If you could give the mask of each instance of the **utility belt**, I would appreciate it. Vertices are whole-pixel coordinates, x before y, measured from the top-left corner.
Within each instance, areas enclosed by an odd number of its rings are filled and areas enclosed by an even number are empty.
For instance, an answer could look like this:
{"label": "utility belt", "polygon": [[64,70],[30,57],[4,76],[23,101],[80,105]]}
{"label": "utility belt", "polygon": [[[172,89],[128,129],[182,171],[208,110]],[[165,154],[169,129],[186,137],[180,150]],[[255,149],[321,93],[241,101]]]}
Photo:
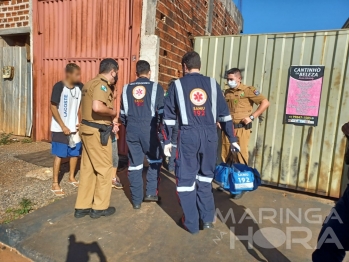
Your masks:
{"label": "utility belt", "polygon": [[113,127],[111,126],[113,125],[108,125],[100,124],[92,122],[90,122],[86,120],[82,120],[82,124],[98,129],[98,130],[100,133],[100,141],[103,146],[106,146],[108,143],[109,137],[111,136]]}
{"label": "utility belt", "polygon": [[252,129],[252,122],[250,122],[250,123],[246,125],[242,123],[234,124],[234,128],[236,129],[241,128],[245,128],[247,130]]}

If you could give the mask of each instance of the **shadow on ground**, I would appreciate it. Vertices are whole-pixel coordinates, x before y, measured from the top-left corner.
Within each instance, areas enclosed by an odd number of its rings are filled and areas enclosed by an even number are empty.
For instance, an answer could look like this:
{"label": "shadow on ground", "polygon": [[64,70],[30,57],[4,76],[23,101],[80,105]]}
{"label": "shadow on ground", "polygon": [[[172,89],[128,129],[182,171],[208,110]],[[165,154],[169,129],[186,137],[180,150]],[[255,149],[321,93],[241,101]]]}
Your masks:
{"label": "shadow on ground", "polygon": [[[75,194],[36,211],[19,220],[7,225],[0,226],[0,241],[16,248],[22,253],[35,261],[169,261],[240,261],[269,261],[273,262],[294,261],[311,261],[312,250],[305,249],[301,244],[294,244],[290,250],[286,248],[282,238],[278,234],[268,235],[262,229],[273,227],[277,229],[276,233],[285,232],[288,226],[299,226],[295,220],[291,220],[289,224],[281,223],[274,224],[271,220],[258,221],[258,211],[260,207],[278,209],[287,207],[295,212],[301,207],[303,211],[308,208],[318,208],[323,218],[329,213],[331,205],[322,202],[317,199],[293,194],[283,197],[283,191],[268,189],[262,187],[255,192],[247,194],[240,200],[233,201],[227,193],[214,191],[216,206],[219,213],[214,229],[202,231],[197,235],[192,236],[176,224],[182,214],[177,200],[174,175],[163,171],[160,189],[161,200],[160,204],[152,203],[143,203],[141,210],[134,210],[129,200],[129,192],[127,174],[126,170],[118,174],[125,185],[125,190],[113,190],[111,201],[111,205],[116,207],[117,213],[110,217],[93,220],[88,217],[77,219],[73,217],[75,198]],[[308,227],[313,233],[309,244],[314,247],[321,224],[313,224],[302,221],[302,226]],[[250,247],[247,240],[236,240],[235,236],[249,236],[254,236]],[[248,209],[251,215],[247,214]]]}
{"label": "shadow on ground", "polygon": [[37,152],[32,153],[22,154],[15,156],[15,157],[19,159],[38,166],[47,167],[49,168],[52,167],[53,163],[54,157],[51,153],[51,150],[49,149],[47,150],[45,150]]}
{"label": "shadow on ground", "polygon": [[81,242],[76,242],[76,238],[75,235],[70,235],[69,238],[68,252],[66,260],[66,262],[86,262],[90,261],[90,255],[92,254],[96,254],[100,262],[105,262],[107,261],[106,257],[103,252],[98,243],[98,242],[87,243]]}

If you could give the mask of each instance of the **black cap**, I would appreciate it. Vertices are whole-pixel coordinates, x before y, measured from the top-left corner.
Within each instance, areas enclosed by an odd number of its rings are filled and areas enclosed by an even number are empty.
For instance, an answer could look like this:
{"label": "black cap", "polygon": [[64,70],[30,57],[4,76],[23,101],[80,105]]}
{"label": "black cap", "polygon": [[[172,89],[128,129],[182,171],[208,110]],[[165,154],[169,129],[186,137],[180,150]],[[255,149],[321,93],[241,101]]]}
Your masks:
{"label": "black cap", "polygon": [[107,64],[108,63],[112,64],[118,68],[119,68],[118,63],[114,60],[116,59],[109,58],[105,58],[107,59],[103,59],[101,62],[101,65],[103,63]]}

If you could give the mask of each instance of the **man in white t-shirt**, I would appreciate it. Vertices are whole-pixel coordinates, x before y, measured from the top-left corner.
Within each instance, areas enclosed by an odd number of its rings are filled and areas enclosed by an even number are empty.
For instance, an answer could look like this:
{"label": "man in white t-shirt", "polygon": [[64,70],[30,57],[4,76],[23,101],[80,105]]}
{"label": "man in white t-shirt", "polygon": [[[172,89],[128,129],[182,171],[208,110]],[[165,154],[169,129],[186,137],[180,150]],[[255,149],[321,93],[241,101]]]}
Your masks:
{"label": "man in white t-shirt", "polygon": [[75,178],[75,171],[78,159],[81,154],[81,141],[78,133],[79,119],[78,117],[81,99],[81,90],[83,86],[80,81],[81,77],[81,71],[79,66],[73,63],[71,63],[66,65],[65,72],[65,80],[56,83],[52,89],[51,104],[52,120],[51,124],[52,140],[52,154],[55,155],[53,170],[53,182],[51,191],[57,196],[63,196],[64,193],[59,184],[58,177],[62,158],[70,158],[70,171],[69,182],[72,186],[77,187],[78,183]]}

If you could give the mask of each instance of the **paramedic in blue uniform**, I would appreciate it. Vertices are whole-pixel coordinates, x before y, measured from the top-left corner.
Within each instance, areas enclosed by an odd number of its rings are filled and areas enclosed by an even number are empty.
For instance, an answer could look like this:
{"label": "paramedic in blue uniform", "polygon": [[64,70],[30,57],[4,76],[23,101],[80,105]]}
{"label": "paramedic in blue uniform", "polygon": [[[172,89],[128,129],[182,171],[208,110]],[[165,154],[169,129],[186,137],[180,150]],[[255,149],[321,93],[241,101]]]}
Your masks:
{"label": "paramedic in blue uniform", "polygon": [[166,97],[164,103],[164,128],[163,133],[165,141],[164,154],[170,156],[172,149],[171,141],[172,129],[176,122],[178,113],[179,130],[177,148],[177,154],[175,172],[177,180],[177,190],[181,206],[184,214],[180,222],[185,229],[194,234],[199,233],[199,220],[200,218],[204,229],[213,228],[213,223],[215,211],[214,199],[212,192],[212,183],[217,155],[217,148],[218,138],[217,134],[216,123],[220,122],[222,128],[231,143],[232,150],[238,151],[239,147],[234,136],[233,124],[231,116],[220,87],[215,79],[204,76],[200,74],[201,61],[198,53],[194,52],[189,52],[183,56],[182,62],[184,77],[177,80],[170,86],[169,93]]}
{"label": "paramedic in blue uniform", "polygon": [[174,172],[175,170],[175,165],[176,151],[177,147],[178,135],[179,130],[178,121],[176,121],[175,126],[173,126],[172,130],[171,143],[173,151],[172,149],[171,152],[171,156],[169,157],[168,166],[168,171],[170,172]]}
{"label": "paramedic in blue uniform", "polygon": [[[177,120],[175,126],[173,126],[172,131],[171,141],[172,147],[171,155],[168,159],[168,171],[170,172],[174,172],[175,170],[175,164],[176,152],[178,136],[178,122]],[[177,80],[177,78],[172,78],[169,84],[169,87],[173,82]],[[168,92],[166,92],[165,97],[167,96]],[[161,141],[163,141],[162,139]]]}
{"label": "paramedic in blue uniform", "polygon": [[[154,202],[158,201],[158,187],[159,175],[162,161],[161,154],[161,145],[158,136],[158,126],[162,120],[164,91],[160,85],[149,80],[151,75],[150,65],[147,61],[139,60],[136,65],[136,70],[138,78],[136,81],[124,86],[122,95],[120,117],[122,122],[126,127],[126,140],[129,150],[129,172],[128,176],[130,184],[133,206],[136,209],[140,209],[142,201],[149,202]],[[146,195],[143,199],[143,180],[142,176],[144,155],[146,155],[149,165],[146,179],[147,183],[146,188]]]}

